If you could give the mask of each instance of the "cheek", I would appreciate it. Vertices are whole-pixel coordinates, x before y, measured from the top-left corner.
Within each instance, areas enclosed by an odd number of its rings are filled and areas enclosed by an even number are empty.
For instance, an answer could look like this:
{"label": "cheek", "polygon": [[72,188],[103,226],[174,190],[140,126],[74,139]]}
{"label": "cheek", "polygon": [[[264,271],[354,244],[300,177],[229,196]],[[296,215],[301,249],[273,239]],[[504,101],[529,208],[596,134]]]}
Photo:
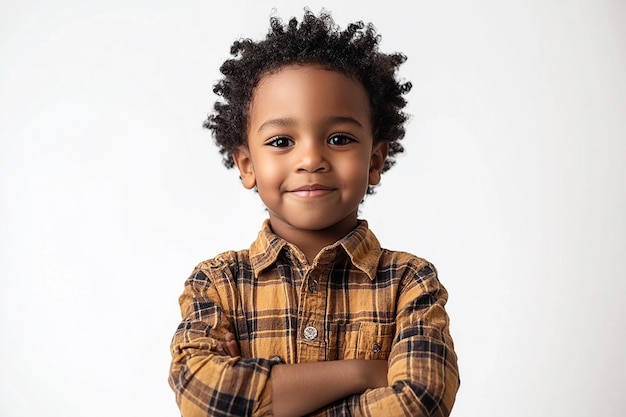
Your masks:
{"label": "cheek", "polygon": [[356,161],[352,161],[349,163],[347,162],[341,165],[342,175],[346,182],[351,184],[353,188],[359,192],[366,190],[369,182],[369,165],[364,163],[360,160]]}
{"label": "cheek", "polygon": [[282,172],[279,164],[272,161],[263,161],[258,163],[255,170],[257,182],[257,188],[263,188],[274,187],[279,186],[283,179],[284,175]]}

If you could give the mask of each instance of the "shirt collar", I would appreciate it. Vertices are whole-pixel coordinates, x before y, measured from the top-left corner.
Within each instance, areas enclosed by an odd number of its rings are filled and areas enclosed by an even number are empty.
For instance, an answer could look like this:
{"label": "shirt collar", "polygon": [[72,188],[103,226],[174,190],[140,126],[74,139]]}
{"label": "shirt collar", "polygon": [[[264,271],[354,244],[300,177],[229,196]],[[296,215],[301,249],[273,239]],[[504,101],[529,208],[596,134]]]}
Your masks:
{"label": "shirt collar", "polygon": [[[357,227],[353,230],[345,237],[336,243],[325,248],[321,251],[319,257],[330,251],[335,251],[340,247],[342,247],[355,267],[362,271],[372,280],[375,278],[379,261],[382,251],[379,242],[373,233],[369,229],[367,221],[363,220],[359,220]],[[270,227],[269,218],[264,222],[256,240],[251,245],[249,254],[252,267],[256,276],[275,263],[280,253],[286,246],[288,251],[293,247],[289,243],[272,232]]]}

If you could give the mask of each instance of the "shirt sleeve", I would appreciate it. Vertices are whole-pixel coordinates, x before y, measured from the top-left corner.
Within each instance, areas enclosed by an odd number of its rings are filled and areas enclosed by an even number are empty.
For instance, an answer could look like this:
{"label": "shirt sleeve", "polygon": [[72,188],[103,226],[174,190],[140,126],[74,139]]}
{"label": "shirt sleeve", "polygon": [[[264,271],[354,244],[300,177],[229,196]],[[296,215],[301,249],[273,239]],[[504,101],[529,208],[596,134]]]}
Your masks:
{"label": "shirt sleeve", "polygon": [[435,267],[431,264],[422,262],[409,266],[397,304],[396,331],[389,359],[388,387],[369,390],[359,396],[352,396],[329,406],[325,411],[329,415],[343,415],[379,417],[447,417],[451,412],[460,383],[456,356],[452,339],[449,332],[449,319],[444,307],[447,301],[447,292],[438,279]]}
{"label": "shirt sleeve", "polygon": [[355,415],[382,416],[429,416],[446,417],[450,414],[460,383],[456,356],[449,330],[449,318],[444,308],[448,297],[447,292],[438,279],[435,267],[431,264],[422,262],[409,266],[397,305],[396,333],[389,359],[389,370],[388,375],[389,387],[367,391],[361,397]]}
{"label": "shirt sleeve", "polygon": [[[173,338],[171,345],[172,360],[169,377],[169,383],[175,393],[178,405],[183,417],[202,416],[228,417],[253,416],[272,416],[270,373],[272,365],[269,360],[261,358],[234,358],[219,355],[216,351],[217,343],[227,331],[231,331],[229,322],[224,313],[227,309],[222,303],[234,304],[232,291],[223,291],[221,299],[219,291],[209,277],[216,272],[208,270],[196,269],[190,278],[186,281],[184,291],[179,300],[182,316],[182,320]],[[216,274],[228,274],[223,269]]]}

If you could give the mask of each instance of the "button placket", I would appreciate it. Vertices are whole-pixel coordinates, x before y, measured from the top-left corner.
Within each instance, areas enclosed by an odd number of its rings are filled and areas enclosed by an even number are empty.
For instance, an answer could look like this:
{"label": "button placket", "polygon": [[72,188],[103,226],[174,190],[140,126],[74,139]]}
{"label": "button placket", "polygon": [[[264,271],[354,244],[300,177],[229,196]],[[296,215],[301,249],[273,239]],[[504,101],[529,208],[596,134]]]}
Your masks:
{"label": "button placket", "polygon": [[299,315],[300,329],[297,356],[298,360],[311,361],[318,361],[324,359],[326,356],[324,352],[325,346],[325,316],[327,307],[325,297],[326,292],[325,279],[327,272],[326,268],[319,265],[315,265],[305,272],[304,280],[301,285],[300,296]]}
{"label": "button placket", "polygon": [[[318,335],[318,331],[316,327],[309,325],[303,330],[303,335],[306,340],[312,341],[316,339]],[[319,283],[318,279],[313,276],[315,275],[309,274],[308,279],[308,289],[311,294],[317,294],[319,289]],[[317,296],[309,298],[309,303],[313,305],[317,305]]]}

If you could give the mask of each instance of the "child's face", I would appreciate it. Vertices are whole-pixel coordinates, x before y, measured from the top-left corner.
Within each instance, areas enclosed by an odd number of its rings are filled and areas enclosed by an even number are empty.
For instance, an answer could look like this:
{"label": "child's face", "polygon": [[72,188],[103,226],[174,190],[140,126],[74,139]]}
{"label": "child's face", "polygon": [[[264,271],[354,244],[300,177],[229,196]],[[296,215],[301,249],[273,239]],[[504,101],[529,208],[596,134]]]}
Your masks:
{"label": "child's face", "polygon": [[368,95],[362,85],[340,73],[313,66],[290,66],[263,77],[253,93],[248,120],[248,146],[241,148],[233,155],[245,187],[250,188],[257,187],[259,195],[269,211],[270,221],[274,232],[285,238],[292,232],[331,230],[341,238],[356,226],[357,211],[369,185],[378,184],[388,148],[385,141],[374,144]]}

